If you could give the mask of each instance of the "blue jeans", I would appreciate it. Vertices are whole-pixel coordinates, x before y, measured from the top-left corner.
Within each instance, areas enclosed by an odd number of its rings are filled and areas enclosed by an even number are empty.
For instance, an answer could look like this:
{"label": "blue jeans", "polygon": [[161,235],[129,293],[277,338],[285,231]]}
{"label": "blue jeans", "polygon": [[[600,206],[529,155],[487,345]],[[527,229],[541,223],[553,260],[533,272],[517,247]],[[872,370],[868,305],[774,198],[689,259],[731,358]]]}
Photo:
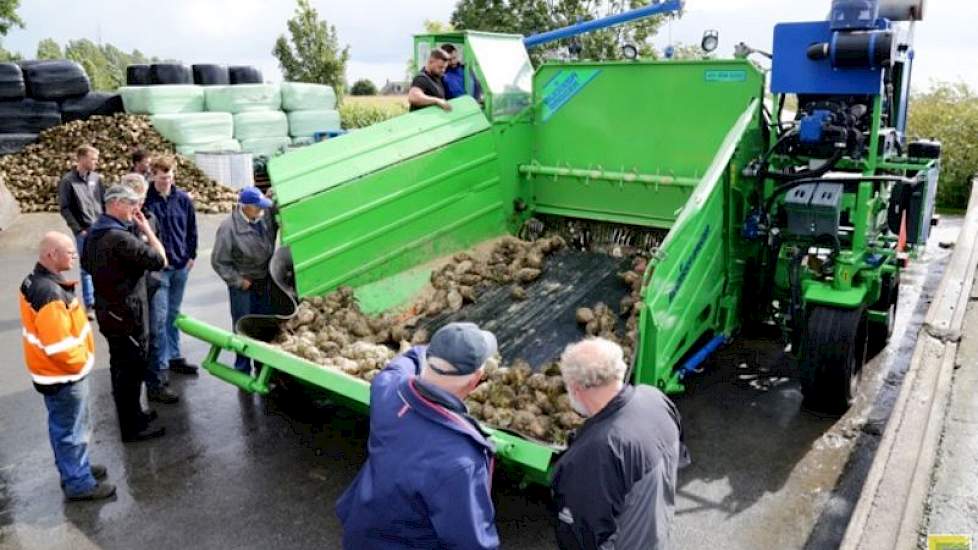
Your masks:
{"label": "blue jeans", "polygon": [[[232,330],[236,330],[237,321],[246,315],[253,314],[269,314],[271,310],[269,279],[254,280],[249,290],[243,290],[239,288],[229,287],[229,296],[232,324]],[[252,363],[249,357],[241,355],[236,355],[235,366],[236,370],[251,374]]]}
{"label": "blue jeans", "polygon": [[145,382],[149,390],[159,390],[168,380],[168,362],[161,345],[161,334],[166,323],[166,314],[158,315],[159,309],[156,305],[156,297],[160,291],[156,291],[150,298],[149,305],[149,316],[150,324],[148,348],[148,367],[146,371]]}
{"label": "blue jeans", "polygon": [[88,380],[84,379],[78,382],[64,385],[51,395],[43,395],[48,412],[49,437],[66,495],[73,496],[88,492],[96,486],[96,481],[92,475],[87,449],[89,425],[89,397]]}
{"label": "blue jeans", "polygon": [[[83,302],[86,308],[90,311],[94,311],[94,289],[91,275],[79,267]],[[77,250],[79,257],[83,254],[86,237],[80,233],[75,236]]]}
{"label": "blue jeans", "polygon": [[166,269],[161,272],[160,285],[153,298],[150,310],[151,314],[151,331],[150,340],[151,350],[150,371],[163,377],[157,380],[165,379],[166,373],[169,367],[169,362],[181,358],[179,331],[174,324],[176,318],[179,313],[183,298],[189,273],[189,269],[185,267],[180,269]]}

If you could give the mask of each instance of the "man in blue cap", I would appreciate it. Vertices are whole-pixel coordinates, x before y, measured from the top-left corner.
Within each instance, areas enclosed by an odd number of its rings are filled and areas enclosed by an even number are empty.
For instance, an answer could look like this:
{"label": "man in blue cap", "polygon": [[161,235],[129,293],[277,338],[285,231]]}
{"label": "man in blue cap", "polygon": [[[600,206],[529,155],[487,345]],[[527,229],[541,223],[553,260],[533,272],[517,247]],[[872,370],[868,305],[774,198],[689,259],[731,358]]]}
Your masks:
{"label": "man in blue cap", "polygon": [[463,400],[477,387],[483,376],[485,362],[496,352],[496,337],[471,323],[451,323],[436,331],[428,346],[416,346],[396,358],[373,379],[371,386],[369,457],[352,484],[337,502],[337,514],[343,526],[343,547],[348,550],[427,548],[496,549],[499,544],[490,492],[495,449],[474,419],[468,416]]}
{"label": "man in blue cap", "polygon": [[[266,216],[266,210],[273,209],[273,202],[256,187],[250,186],[240,190],[238,205],[219,227],[211,256],[212,267],[228,286],[232,324],[232,329],[236,329],[237,321],[246,315],[270,313],[271,305],[269,264],[275,250],[277,227],[273,212]],[[237,370],[250,374],[252,367],[250,358],[238,354],[234,365]]]}

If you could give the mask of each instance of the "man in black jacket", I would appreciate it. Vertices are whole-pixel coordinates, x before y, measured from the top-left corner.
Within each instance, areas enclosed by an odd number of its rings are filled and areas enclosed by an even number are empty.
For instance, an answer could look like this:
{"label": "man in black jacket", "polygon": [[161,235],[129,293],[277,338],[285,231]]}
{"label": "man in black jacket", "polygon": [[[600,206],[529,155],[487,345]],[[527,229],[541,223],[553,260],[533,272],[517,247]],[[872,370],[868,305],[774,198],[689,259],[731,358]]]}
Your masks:
{"label": "man in black jacket", "polygon": [[[103,189],[100,175],[95,172],[99,158],[99,151],[88,145],[83,145],[76,150],[75,168],[64,175],[58,186],[60,213],[75,237],[77,250],[82,251],[90,228],[102,213]],[[89,319],[93,320],[94,299],[92,279],[89,273],[81,269],[81,286],[84,305],[88,312]]]}
{"label": "man in black jacket", "polygon": [[686,454],[680,438],[680,418],[674,404],[655,387],[626,385],[623,381],[627,369],[620,346],[605,339],[588,339],[567,347],[561,358],[561,371],[573,409],[588,419],[571,440],[570,446],[557,463],[552,483],[557,519],[557,539],[561,549],[661,549],[667,547],[674,509],[677,469],[685,464]]}
{"label": "man in black jacket", "polygon": [[[148,303],[144,276],[147,271],[160,270],[166,266],[166,255],[162,244],[153,232],[146,219],[139,209],[141,196],[129,187],[115,185],[105,192],[105,212],[91,228],[82,257],[84,268],[92,273],[97,297],[96,310],[99,328],[109,344],[111,381],[123,442],[139,441],[162,436],[165,429],[149,427],[152,417],[143,412],[140,403],[140,392],[148,364]],[[130,224],[134,224],[147,239],[146,244],[132,233]]]}

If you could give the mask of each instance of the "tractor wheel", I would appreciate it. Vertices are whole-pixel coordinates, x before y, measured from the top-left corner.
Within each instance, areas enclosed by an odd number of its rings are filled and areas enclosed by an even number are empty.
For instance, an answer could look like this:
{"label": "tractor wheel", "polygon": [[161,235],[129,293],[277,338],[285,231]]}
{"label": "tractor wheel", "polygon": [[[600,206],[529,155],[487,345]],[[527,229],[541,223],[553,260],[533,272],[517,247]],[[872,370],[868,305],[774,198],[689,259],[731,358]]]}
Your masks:
{"label": "tractor wheel", "polygon": [[801,385],[806,407],[821,412],[841,415],[850,407],[857,393],[862,367],[866,359],[867,323],[865,308],[850,310],[816,305],[810,312],[800,360]]}
{"label": "tractor wheel", "polygon": [[867,330],[868,338],[867,350],[868,358],[874,358],[885,349],[893,332],[897,311],[899,295],[899,279],[889,275],[883,275],[880,299],[870,309],[878,311],[888,311],[888,323],[869,323]]}

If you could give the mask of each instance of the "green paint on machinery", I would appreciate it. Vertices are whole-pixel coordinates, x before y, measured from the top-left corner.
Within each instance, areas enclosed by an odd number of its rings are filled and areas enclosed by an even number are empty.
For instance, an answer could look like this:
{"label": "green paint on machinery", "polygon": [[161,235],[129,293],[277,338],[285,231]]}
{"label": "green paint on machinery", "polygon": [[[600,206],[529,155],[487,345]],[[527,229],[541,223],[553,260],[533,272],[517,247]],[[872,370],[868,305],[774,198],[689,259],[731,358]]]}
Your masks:
{"label": "green paint on machinery", "polygon": [[[789,341],[806,354],[805,318],[812,325],[844,318],[813,312],[821,306],[871,311],[869,327],[882,327],[893,319],[889,299],[899,275],[897,240],[888,221],[891,184],[872,178],[880,174],[931,174],[933,183],[921,189],[932,196],[939,161],[878,154],[881,105],[876,101],[868,156],[836,160],[835,171],[850,170],[829,212],[796,198],[798,186],[788,188],[766,172],[787,171],[799,161],[777,148],[779,125],[765,107],[765,74],[747,59],[682,61],[554,62],[532,70],[521,36],[457,31],[415,37],[414,53],[420,66],[433,48],[450,41],[461,50],[467,69],[467,90],[479,82],[480,102],[466,96],[452,100],[451,112],[429,107],[270,160],[269,173],[279,207],[283,243],[291,248],[297,294],[302,297],[326,294],[342,285],[353,286],[365,312],[387,312],[408,303],[428,281],[431,261],[498,237],[516,234],[534,215],[668,231],[644,273],[633,380],[672,393],[684,391],[683,379],[746,322],[778,322]],[[181,330],[213,345],[203,365],[218,377],[247,390],[266,394],[273,369],[322,388],[357,410],[366,410],[370,402],[367,382],[316,365],[260,341],[181,316],[176,323]],[[499,457],[521,468],[529,482],[545,483],[559,449],[494,429]],[[837,231],[829,239],[796,237],[784,227],[786,212],[818,227],[837,213]],[[265,365],[255,378],[238,373],[218,360],[221,350],[244,354]],[[930,218],[918,211],[912,224],[919,238]]]}

